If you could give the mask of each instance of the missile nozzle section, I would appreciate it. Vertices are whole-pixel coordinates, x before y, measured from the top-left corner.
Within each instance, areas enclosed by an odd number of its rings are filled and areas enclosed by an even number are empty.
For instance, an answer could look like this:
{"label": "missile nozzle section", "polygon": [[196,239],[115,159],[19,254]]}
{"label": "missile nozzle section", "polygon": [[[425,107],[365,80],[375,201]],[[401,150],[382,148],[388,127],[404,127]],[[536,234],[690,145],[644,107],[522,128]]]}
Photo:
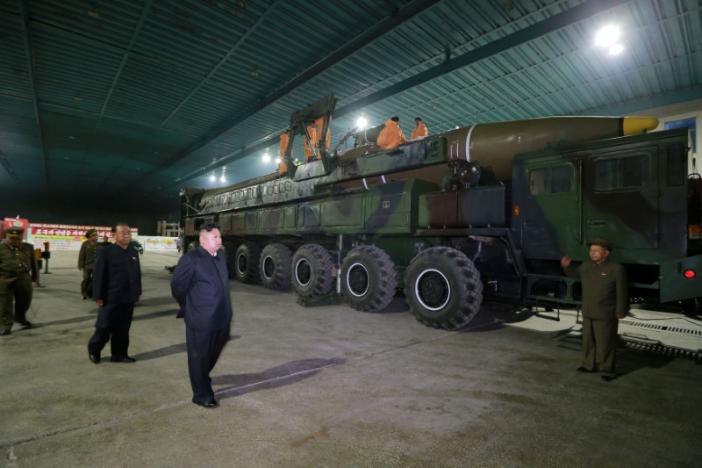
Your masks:
{"label": "missile nozzle section", "polygon": [[657,118],[648,116],[632,116],[623,118],[623,135],[634,135],[652,131],[658,126],[659,122]]}

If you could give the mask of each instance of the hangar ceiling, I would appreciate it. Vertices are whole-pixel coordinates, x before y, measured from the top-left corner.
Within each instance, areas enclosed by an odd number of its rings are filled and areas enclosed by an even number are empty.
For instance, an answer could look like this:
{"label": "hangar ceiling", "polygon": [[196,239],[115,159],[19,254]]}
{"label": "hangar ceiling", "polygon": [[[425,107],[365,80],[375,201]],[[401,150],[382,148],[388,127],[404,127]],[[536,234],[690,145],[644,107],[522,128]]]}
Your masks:
{"label": "hangar ceiling", "polygon": [[[40,194],[70,202],[97,196],[107,204],[125,197],[144,204],[176,200],[181,186],[222,186],[208,177],[225,173],[227,184],[274,171],[274,165],[261,163],[260,154],[268,146],[275,155],[278,133],[287,127],[290,113],[332,92],[340,99],[331,132],[337,141],[362,113],[374,125],[399,114],[406,134],[411,131],[413,116],[422,116],[433,133],[472,123],[556,115],[629,113],[702,97],[702,17],[699,0],[338,0],[6,0],[0,3],[0,197],[6,205],[18,193]],[[615,57],[593,45],[595,30],[607,23],[620,24],[624,51]]]}

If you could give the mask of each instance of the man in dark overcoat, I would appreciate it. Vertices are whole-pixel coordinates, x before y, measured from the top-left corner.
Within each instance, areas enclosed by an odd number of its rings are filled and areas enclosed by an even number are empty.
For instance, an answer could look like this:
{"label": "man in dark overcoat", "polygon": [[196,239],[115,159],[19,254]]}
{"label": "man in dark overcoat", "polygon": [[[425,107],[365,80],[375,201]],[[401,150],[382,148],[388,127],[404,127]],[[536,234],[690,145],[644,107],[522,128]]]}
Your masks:
{"label": "man in dark overcoat", "polygon": [[132,363],[136,360],[128,355],[129,331],[133,316],[134,305],[139,299],[142,292],[141,273],[138,252],[130,246],[131,236],[129,225],[120,223],[115,226],[115,243],[98,249],[93,276],[93,298],[99,308],[95,326],[95,331],[88,344],[89,359],[96,364],[100,362],[100,354],[107,341],[111,342],[111,362]]}
{"label": "man in dark overcoat", "polygon": [[222,350],[230,337],[230,328],[232,317],[232,310],[229,287],[229,280],[225,256],[221,249],[222,243],[220,231],[216,225],[208,224],[201,228],[199,235],[199,246],[191,250],[181,258],[176,267],[171,282],[172,295],[178,302],[185,320],[188,367],[193,394],[192,403],[208,408],[218,407],[211,384],[209,374],[214,367]]}

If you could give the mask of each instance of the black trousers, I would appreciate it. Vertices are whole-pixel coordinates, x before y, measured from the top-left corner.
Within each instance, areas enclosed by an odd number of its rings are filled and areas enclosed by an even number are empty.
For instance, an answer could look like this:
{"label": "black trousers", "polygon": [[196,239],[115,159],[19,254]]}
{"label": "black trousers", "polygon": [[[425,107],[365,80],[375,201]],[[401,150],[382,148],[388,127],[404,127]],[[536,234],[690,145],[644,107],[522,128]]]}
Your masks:
{"label": "black trousers", "polygon": [[186,338],[189,376],[193,393],[193,399],[203,402],[214,398],[214,393],[212,389],[209,374],[214,367],[223,349],[230,337],[230,331],[229,327],[217,330],[201,330],[186,326]]}
{"label": "black trousers", "polygon": [[95,332],[88,342],[88,350],[90,354],[99,354],[109,340],[111,344],[111,354],[113,358],[118,358],[128,356],[129,336],[129,330],[132,322],[134,305],[132,302],[126,304],[106,304],[99,309],[95,325]]}

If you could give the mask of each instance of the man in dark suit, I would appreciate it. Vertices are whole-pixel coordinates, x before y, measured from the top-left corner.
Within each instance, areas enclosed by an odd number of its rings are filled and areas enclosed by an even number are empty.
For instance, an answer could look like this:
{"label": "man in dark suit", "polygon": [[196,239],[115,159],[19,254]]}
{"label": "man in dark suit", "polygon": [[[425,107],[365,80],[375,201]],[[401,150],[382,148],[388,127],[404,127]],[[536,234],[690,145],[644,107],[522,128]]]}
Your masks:
{"label": "man in dark suit", "polygon": [[132,320],[134,306],[142,292],[140,264],[138,252],[130,246],[131,234],[129,226],[123,222],[114,227],[115,243],[97,250],[97,256],[93,273],[93,297],[99,308],[97,319],[95,325],[95,331],[88,344],[89,359],[96,364],[100,362],[100,352],[107,342],[111,340],[111,362],[132,363],[136,360],[128,355],[129,331]]}
{"label": "man in dark suit", "polygon": [[215,365],[222,350],[229,339],[232,314],[228,274],[224,252],[220,250],[222,243],[220,231],[216,225],[209,224],[202,227],[199,234],[199,246],[180,258],[171,281],[172,296],[179,302],[185,321],[189,376],[193,392],[193,403],[208,408],[218,407],[211,384],[209,374]]}
{"label": "man in dark suit", "polygon": [[602,379],[609,382],[615,378],[615,362],[618,333],[618,321],[626,317],[629,309],[628,287],[625,267],[608,259],[612,248],[611,243],[604,239],[593,239],[588,243],[590,260],[576,267],[572,265],[570,257],[562,257],[561,265],[568,276],[581,278],[582,288],[582,311],[583,315],[582,338],[582,364],[577,370],[581,372],[603,372]]}

